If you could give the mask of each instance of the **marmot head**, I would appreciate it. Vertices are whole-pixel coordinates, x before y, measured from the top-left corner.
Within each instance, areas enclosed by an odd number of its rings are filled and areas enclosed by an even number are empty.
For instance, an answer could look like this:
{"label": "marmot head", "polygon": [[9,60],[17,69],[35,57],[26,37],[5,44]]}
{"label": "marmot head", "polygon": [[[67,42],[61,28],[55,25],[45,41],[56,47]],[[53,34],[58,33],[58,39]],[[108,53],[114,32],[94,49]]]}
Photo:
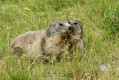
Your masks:
{"label": "marmot head", "polygon": [[71,44],[75,44],[81,40],[82,38],[83,40],[83,34],[82,23],[80,21],[72,20],[68,22],[72,27],[72,32],[70,34],[70,42]]}
{"label": "marmot head", "polygon": [[68,22],[72,27],[72,33],[75,37],[75,35],[79,35],[81,39],[83,36],[83,31],[82,26],[83,26],[81,22],[80,21],[72,20]]}
{"label": "marmot head", "polygon": [[48,36],[52,36],[58,34],[68,34],[72,31],[72,27],[71,26],[68,22],[62,21],[56,21],[52,22],[50,26],[47,30],[47,34]]}

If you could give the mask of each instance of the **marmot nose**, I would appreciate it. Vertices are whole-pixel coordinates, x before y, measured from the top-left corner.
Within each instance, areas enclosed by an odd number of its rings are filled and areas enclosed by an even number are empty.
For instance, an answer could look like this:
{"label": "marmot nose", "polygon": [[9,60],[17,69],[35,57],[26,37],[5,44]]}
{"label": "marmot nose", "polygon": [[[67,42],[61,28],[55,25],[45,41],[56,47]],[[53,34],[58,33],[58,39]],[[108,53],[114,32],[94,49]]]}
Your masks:
{"label": "marmot nose", "polygon": [[72,29],[72,27],[67,28],[71,31]]}

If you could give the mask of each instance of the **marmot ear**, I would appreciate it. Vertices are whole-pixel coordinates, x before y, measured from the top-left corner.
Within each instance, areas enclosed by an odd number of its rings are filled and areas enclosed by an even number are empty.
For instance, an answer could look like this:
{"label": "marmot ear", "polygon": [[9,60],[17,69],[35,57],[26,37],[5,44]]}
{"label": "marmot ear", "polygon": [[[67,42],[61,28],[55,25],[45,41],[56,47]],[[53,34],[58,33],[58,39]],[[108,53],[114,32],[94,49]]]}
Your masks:
{"label": "marmot ear", "polygon": [[53,27],[52,22],[47,30],[46,29],[47,36],[51,36],[52,34],[52,29]]}
{"label": "marmot ear", "polygon": [[52,36],[54,32],[54,27],[55,29],[56,23],[54,22],[52,22],[49,27],[46,31],[47,32],[47,36]]}
{"label": "marmot ear", "polygon": [[53,26],[51,26],[46,30],[47,36],[51,36],[51,27]]}
{"label": "marmot ear", "polygon": [[55,27],[57,23],[57,21],[53,21],[55,22],[52,22],[50,26]]}
{"label": "marmot ear", "polygon": [[81,27],[83,26],[83,25],[79,20],[78,22]]}

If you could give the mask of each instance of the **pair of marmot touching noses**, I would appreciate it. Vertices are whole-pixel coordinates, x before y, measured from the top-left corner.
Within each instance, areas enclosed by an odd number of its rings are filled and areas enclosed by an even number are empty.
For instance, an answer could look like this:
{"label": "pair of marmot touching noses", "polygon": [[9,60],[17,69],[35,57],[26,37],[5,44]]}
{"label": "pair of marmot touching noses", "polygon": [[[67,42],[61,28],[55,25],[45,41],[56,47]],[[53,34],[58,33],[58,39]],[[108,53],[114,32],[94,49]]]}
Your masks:
{"label": "pair of marmot touching noses", "polygon": [[[30,31],[20,35],[13,40],[12,42],[11,40],[10,46],[12,49],[13,53],[16,53],[21,52],[18,54],[22,54],[23,52],[23,56],[24,56],[37,59],[41,60],[43,59],[47,59],[47,60],[51,59],[53,62],[53,58],[54,60],[58,60],[59,58],[59,55],[65,51],[67,49],[69,53],[69,55],[72,55],[73,51],[73,49],[77,47],[79,50],[79,52],[84,48],[83,33],[82,23],[80,21],[72,20],[68,22],[62,21],[56,21],[52,22],[50,26],[49,26],[47,30]],[[58,59],[57,58],[58,56]]]}

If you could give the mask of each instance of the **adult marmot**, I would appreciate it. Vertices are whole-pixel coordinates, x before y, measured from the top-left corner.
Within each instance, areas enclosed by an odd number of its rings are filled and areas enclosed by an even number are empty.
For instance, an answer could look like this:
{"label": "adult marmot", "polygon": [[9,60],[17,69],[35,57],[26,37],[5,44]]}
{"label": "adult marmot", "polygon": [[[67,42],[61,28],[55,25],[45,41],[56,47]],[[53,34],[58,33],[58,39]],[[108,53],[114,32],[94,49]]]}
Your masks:
{"label": "adult marmot", "polygon": [[68,43],[69,39],[69,35],[72,30],[72,29],[71,25],[67,22],[61,21],[56,21],[52,22],[50,26],[47,30],[33,31],[27,32],[23,34],[22,34],[14,39],[11,43],[10,45],[14,53],[17,52],[22,51],[25,53],[22,55],[33,58],[38,58],[42,59],[42,57],[46,57],[51,59],[57,57],[57,55],[61,52],[67,47],[70,45],[68,45],[69,41]]}
{"label": "adult marmot", "polygon": [[72,20],[67,23],[71,24],[72,28],[72,31],[70,35],[70,42],[69,51],[71,55],[73,53],[73,49],[77,49],[78,48],[80,52],[80,53],[84,53],[84,49],[83,51],[84,47],[84,43],[83,36],[83,30],[82,23],[80,21]]}

